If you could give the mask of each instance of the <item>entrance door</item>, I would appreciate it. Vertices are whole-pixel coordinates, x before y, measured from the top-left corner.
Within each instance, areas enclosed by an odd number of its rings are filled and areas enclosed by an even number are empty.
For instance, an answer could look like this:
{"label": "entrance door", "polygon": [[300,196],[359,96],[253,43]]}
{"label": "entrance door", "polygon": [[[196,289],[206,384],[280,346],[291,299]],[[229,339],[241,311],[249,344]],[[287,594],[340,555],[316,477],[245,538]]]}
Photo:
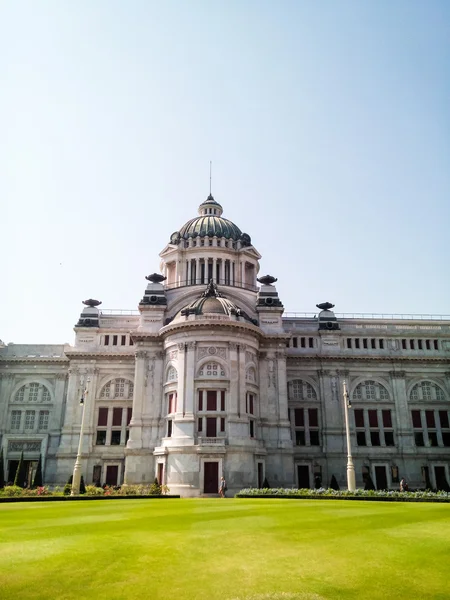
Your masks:
{"label": "entrance door", "polygon": [[[31,487],[34,477],[36,470],[37,465],[37,461],[24,460],[24,482],[17,482],[21,486]],[[7,482],[12,483],[14,482],[19,462],[18,460],[10,460],[8,467],[8,477]]]}
{"label": "entrance door", "polygon": [[262,488],[263,484],[263,463],[259,462],[258,463],[258,488]]}
{"label": "entrance door", "polygon": [[118,480],[118,466],[116,465],[108,465],[106,469],[106,484],[109,486],[117,486]]}
{"label": "entrance door", "polygon": [[443,466],[436,466],[435,465],[434,470],[436,485],[437,490],[444,491],[449,491],[449,487],[446,476],[445,467]]}
{"label": "entrance door", "polygon": [[309,466],[305,465],[299,465],[297,466],[298,478],[298,487],[300,488],[304,488],[309,489],[310,487]]}
{"label": "entrance door", "polygon": [[218,493],[219,481],[218,482],[219,462],[204,462],[204,493]]}
{"label": "entrance door", "polygon": [[209,437],[216,437],[217,435],[217,417],[211,418],[208,417],[206,420],[206,436]]}
{"label": "entrance door", "polygon": [[377,490],[384,490],[388,489],[387,475],[385,466],[375,466],[375,470],[376,486]]}

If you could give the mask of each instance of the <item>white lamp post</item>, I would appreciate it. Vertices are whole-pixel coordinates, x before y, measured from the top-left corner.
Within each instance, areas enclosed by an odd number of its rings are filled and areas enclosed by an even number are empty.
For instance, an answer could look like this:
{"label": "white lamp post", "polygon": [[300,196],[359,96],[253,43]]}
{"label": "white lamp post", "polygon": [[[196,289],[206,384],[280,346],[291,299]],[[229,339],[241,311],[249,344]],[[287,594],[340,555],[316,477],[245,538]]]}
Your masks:
{"label": "white lamp post", "polygon": [[[83,438],[85,411],[86,402],[88,394],[88,385],[90,381],[90,378],[87,378],[83,393],[80,401],[80,405],[82,405],[82,415],[80,433],[78,451],[74,467],[71,492],[71,496],[78,495],[80,491],[81,473],[81,455]],[[84,381],[82,379],[82,385],[84,385]]]}
{"label": "white lamp post", "polygon": [[347,452],[347,485],[349,491],[355,491],[356,487],[355,476],[355,471],[351,451],[351,445],[349,423],[348,409],[351,405],[348,394],[346,381],[344,379],[343,384],[343,397],[344,401],[345,421],[346,430]]}

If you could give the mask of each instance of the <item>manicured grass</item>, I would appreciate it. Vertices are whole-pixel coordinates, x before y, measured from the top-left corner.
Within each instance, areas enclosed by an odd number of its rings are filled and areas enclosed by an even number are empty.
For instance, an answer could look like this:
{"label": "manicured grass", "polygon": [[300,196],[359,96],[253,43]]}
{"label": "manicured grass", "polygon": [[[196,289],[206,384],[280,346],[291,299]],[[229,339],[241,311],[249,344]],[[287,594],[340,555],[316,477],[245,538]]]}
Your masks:
{"label": "manicured grass", "polygon": [[291,501],[274,499],[181,499],[165,501],[140,500],[70,503],[10,504],[0,505],[0,598],[20,600],[34,598],[78,600],[86,598],[170,600],[256,600],[387,599],[391,598],[448,599],[450,595],[448,576],[450,561],[450,505],[305,500]]}

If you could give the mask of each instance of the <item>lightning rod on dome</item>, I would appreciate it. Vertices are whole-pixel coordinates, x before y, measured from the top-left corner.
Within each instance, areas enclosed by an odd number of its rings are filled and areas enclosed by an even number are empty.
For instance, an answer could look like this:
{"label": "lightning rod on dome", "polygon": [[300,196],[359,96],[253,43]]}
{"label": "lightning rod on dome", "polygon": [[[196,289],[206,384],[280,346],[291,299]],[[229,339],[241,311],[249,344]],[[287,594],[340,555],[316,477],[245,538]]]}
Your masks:
{"label": "lightning rod on dome", "polygon": [[211,181],[212,165],[212,161],[210,161],[210,197],[211,195]]}

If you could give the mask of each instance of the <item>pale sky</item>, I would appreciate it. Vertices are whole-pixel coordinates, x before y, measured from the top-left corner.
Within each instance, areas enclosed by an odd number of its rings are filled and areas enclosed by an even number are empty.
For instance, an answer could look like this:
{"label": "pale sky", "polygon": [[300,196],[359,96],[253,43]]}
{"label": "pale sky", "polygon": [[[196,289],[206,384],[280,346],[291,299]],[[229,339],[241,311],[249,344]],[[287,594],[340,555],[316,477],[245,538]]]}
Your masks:
{"label": "pale sky", "polygon": [[159,255],[172,234],[193,216],[209,192],[209,160],[213,161],[212,191],[227,217],[249,234],[262,257],[260,273],[278,276],[277,289],[287,311],[315,311],[316,302],[332,301],[338,312],[449,314],[450,130],[450,1],[276,1],[252,0],[210,1],[90,0],[66,1],[4,0],[0,5],[0,185],[2,240],[0,315],[0,338],[9,343],[72,343],[82,300],[92,297],[103,301],[103,308],[136,309],[146,287],[145,275],[159,270]]}

